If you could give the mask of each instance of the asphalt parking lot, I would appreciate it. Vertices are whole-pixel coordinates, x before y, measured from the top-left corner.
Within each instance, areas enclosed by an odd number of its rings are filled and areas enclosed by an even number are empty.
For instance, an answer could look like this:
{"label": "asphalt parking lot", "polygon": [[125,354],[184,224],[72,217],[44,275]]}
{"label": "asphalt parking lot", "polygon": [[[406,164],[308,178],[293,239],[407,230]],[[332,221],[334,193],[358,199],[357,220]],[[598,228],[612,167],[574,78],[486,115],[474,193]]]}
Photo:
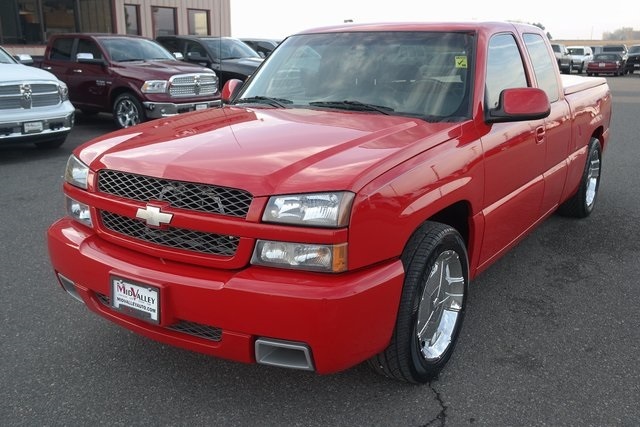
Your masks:
{"label": "asphalt parking lot", "polygon": [[46,228],[65,211],[60,190],[64,165],[71,150],[88,139],[115,129],[110,116],[80,117],[68,141],[56,151],[41,151],[26,145],[0,147],[0,322],[0,419],[5,426],[161,425],[182,426],[439,426],[479,425],[494,426],[640,426],[640,238],[640,74],[608,78],[614,98],[614,111],[611,142],[603,161],[603,175],[597,208],[586,221],[553,216],[472,284],[465,324],[454,355],[438,380],[423,386],[412,386],[379,377],[363,365],[331,376],[255,365],[237,364],[169,347],[129,332],[98,317],[68,296],[57,284],[49,263],[45,240]]}

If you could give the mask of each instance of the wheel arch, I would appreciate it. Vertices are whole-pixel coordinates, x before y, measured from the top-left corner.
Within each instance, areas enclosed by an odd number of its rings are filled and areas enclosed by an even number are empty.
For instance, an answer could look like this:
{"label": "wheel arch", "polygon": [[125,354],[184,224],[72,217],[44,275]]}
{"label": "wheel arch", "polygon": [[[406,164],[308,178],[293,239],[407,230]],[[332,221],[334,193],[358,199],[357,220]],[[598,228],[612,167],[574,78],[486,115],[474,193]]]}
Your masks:
{"label": "wheel arch", "polygon": [[129,93],[134,96],[142,103],[142,100],[138,94],[132,89],[128,87],[124,86],[120,86],[118,87],[113,89],[110,94],[109,100],[109,104],[110,108],[113,108],[114,103],[117,98],[124,93]]}

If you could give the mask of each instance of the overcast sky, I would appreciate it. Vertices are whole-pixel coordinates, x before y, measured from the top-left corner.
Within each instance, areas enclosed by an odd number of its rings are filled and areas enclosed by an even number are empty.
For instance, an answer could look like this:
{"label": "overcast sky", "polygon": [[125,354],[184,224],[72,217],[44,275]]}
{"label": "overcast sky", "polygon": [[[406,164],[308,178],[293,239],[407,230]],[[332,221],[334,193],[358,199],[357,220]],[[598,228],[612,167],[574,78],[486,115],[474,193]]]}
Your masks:
{"label": "overcast sky", "polygon": [[405,0],[377,1],[373,0],[231,0],[231,13],[232,37],[243,37],[283,38],[298,31],[318,26],[340,24],[347,20],[359,23],[390,21],[508,20],[542,24],[553,39],[602,39],[603,32],[612,32],[623,27],[630,27],[640,32],[640,13],[630,11],[627,2],[614,1],[610,3],[599,2],[593,5],[584,2],[568,0],[537,0],[529,1],[507,0],[457,0],[453,1]]}

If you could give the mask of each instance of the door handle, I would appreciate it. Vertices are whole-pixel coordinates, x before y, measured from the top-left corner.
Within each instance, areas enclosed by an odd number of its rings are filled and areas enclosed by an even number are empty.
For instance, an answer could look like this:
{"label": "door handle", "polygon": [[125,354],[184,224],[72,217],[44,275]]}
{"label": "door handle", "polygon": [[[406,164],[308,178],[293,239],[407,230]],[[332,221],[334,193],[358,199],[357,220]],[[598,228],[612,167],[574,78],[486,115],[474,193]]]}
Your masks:
{"label": "door handle", "polygon": [[50,70],[53,68],[50,66],[46,66],[42,67],[44,70]]}
{"label": "door handle", "polygon": [[72,71],[75,73],[81,73],[84,71],[81,69],[73,69]]}
{"label": "door handle", "polygon": [[544,126],[540,126],[536,128],[536,133],[535,137],[536,139],[536,143],[539,144],[543,143],[545,139],[545,128]]}

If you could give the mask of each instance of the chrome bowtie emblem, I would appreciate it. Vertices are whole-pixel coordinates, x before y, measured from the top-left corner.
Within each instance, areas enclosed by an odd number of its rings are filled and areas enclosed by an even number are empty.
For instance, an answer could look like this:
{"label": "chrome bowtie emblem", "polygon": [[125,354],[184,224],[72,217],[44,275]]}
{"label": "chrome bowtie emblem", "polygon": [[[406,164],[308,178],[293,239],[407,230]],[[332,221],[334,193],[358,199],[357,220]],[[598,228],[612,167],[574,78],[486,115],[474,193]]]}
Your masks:
{"label": "chrome bowtie emblem", "polygon": [[155,206],[148,205],[144,208],[139,208],[136,213],[136,217],[145,221],[148,226],[159,227],[170,223],[173,216],[173,214],[161,212],[160,208]]}

